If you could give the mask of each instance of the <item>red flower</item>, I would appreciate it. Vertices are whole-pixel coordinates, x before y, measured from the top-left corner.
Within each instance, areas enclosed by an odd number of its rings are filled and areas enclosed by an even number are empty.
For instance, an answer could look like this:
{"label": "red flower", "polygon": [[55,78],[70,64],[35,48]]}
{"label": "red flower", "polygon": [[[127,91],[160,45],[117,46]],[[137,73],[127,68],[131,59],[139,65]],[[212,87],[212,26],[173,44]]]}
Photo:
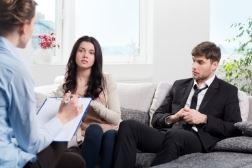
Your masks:
{"label": "red flower", "polygon": [[39,44],[41,48],[46,49],[57,47],[59,47],[58,43],[57,45],[56,42],[56,38],[54,33],[50,33],[52,34],[43,34],[38,36],[40,40],[40,43]]}

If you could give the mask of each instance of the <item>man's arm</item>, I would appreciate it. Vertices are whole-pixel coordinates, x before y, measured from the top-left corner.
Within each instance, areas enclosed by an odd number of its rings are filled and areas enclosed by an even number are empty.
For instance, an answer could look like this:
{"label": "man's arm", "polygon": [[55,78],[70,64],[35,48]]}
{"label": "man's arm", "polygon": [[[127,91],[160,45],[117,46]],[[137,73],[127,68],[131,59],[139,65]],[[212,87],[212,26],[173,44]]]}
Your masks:
{"label": "man's arm", "polygon": [[237,92],[238,92],[237,88],[236,88],[229,91],[229,95],[226,96],[226,102],[223,108],[222,118],[217,117],[210,114],[207,115],[207,123],[202,127],[204,131],[208,132],[214,136],[221,138],[225,138],[233,136],[240,135],[240,133],[237,128],[234,127],[234,123],[241,121],[241,118],[239,104],[238,96]]}
{"label": "man's arm", "polygon": [[[178,88],[178,83],[179,82],[175,81],[172,87],[169,91],[167,95],[164,100],[160,106],[155,112],[152,119],[152,126],[155,128],[160,129],[165,128],[169,128],[175,123],[180,120],[184,111],[182,110],[184,110],[181,106],[179,101],[178,100],[176,101],[174,99],[174,94]],[[173,103],[176,102],[177,102],[178,103]]]}
{"label": "man's arm", "polygon": [[160,106],[155,112],[153,115],[152,121],[151,123],[154,128],[166,128],[171,127],[165,123],[165,119],[166,117],[171,115],[171,107],[173,95],[172,96],[172,92],[173,86],[170,91],[169,91],[167,96],[166,96],[164,100]]}

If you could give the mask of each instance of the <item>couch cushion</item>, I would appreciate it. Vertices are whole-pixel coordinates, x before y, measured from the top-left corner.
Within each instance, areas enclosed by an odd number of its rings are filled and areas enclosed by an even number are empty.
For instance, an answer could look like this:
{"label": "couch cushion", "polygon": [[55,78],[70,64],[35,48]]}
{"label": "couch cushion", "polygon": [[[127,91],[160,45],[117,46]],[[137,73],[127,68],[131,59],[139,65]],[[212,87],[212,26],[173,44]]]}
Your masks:
{"label": "couch cushion", "polygon": [[144,168],[150,167],[150,166],[156,155],[155,153],[137,153],[136,158],[136,160],[135,167],[139,167]]}
{"label": "couch cushion", "polygon": [[62,84],[64,81],[64,76],[62,75],[58,76],[56,76],[54,80],[54,84]]}
{"label": "couch cushion", "polygon": [[36,100],[36,104],[37,108],[39,108],[47,97],[51,97],[56,95],[52,94],[54,93],[58,86],[58,84],[54,84],[50,85],[47,85],[35,87],[34,91],[35,93]]}
{"label": "couch cushion", "polygon": [[249,106],[249,112],[248,117],[248,121],[252,121],[252,96],[248,96]]}
{"label": "couch cushion", "polygon": [[235,126],[236,127],[243,132],[243,134],[248,136],[252,136],[252,122],[250,121],[244,121],[242,122],[238,122],[234,124]]}
{"label": "couch cushion", "polygon": [[252,137],[244,136],[241,136],[237,137],[233,137],[222,140],[218,142],[214,148],[216,150],[220,151],[224,151],[241,152],[252,153]]}
{"label": "couch cushion", "polygon": [[171,162],[156,166],[152,167],[159,168],[251,168],[252,166],[252,154],[248,154],[235,152],[212,152],[208,153],[195,153],[184,155],[175,160],[171,161]]}
{"label": "couch cushion", "polygon": [[121,107],[121,114],[122,120],[126,120],[131,119],[136,120],[147,125],[149,124],[149,117],[148,113],[147,113],[143,111],[128,109]]}
{"label": "couch cushion", "polygon": [[156,85],[152,83],[118,83],[117,86],[118,93],[121,105],[121,107],[128,109],[141,111],[146,112],[148,112],[152,101],[153,96],[155,91]]}
{"label": "couch cushion", "polygon": [[239,90],[238,92],[238,96],[240,109],[242,120],[242,121],[246,121],[248,120],[249,106],[249,99],[248,95],[244,92]]}
{"label": "couch cushion", "polygon": [[156,89],[152,103],[150,109],[150,123],[152,119],[152,117],[154,113],[161,104],[165,98],[168,93],[168,92],[172,86],[169,82],[163,81],[161,82],[159,82]]}

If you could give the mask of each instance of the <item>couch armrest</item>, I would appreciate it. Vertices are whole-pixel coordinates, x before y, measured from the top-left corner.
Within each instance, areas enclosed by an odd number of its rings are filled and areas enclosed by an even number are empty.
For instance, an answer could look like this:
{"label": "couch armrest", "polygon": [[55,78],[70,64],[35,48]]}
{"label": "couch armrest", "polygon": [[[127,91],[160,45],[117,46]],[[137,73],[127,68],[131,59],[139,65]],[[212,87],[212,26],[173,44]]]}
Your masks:
{"label": "couch armrest", "polygon": [[58,86],[58,84],[54,84],[50,85],[47,85],[35,87],[34,89],[36,101],[36,105],[38,109],[39,108],[47,97],[56,96],[53,93],[55,92]]}
{"label": "couch armrest", "polygon": [[58,87],[59,84],[53,84],[51,85],[47,85],[35,87],[34,92],[37,93],[47,96],[54,96],[53,93],[54,92],[55,92]]}
{"label": "couch armrest", "polygon": [[252,96],[249,96],[249,108],[248,121],[252,121]]}

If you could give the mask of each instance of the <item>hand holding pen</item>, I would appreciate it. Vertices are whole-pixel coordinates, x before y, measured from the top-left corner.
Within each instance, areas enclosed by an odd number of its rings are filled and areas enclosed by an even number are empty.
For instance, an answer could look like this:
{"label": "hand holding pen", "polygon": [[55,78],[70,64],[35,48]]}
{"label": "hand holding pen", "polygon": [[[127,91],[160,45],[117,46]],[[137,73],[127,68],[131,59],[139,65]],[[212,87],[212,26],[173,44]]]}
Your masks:
{"label": "hand holding pen", "polygon": [[66,93],[63,98],[60,106],[59,111],[57,115],[63,124],[71,120],[77,116],[82,110],[83,107],[78,105],[78,96],[74,94],[73,95],[70,91]]}
{"label": "hand holding pen", "polygon": [[64,104],[67,105],[70,101],[72,97],[72,95],[70,91],[69,91],[64,95],[63,100]]}

